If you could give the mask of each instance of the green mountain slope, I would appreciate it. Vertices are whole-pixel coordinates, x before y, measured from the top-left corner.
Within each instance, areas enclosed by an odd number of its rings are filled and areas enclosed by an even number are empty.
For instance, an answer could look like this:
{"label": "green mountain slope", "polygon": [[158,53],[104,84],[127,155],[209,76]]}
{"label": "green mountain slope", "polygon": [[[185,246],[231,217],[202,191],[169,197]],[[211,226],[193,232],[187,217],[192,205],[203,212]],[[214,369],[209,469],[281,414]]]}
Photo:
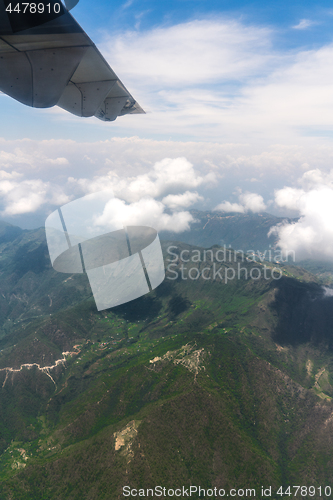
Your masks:
{"label": "green mountain slope", "polygon": [[[122,487],[149,488],[159,485],[168,488],[196,485],[205,488],[255,488],[259,497],[261,486],[272,487],[272,498],[282,498],[276,492],[280,486],[298,484],[317,487],[332,483],[332,461],[331,438],[333,421],[332,338],[332,300],[312,275],[296,267],[277,265],[283,275],[281,279],[271,279],[272,264],[252,262],[231,251],[221,260],[223,249],[216,246],[208,253],[186,244],[163,243],[168,277],[153,293],[108,311],[97,312],[85,276],[56,274],[49,266],[43,234],[37,231],[21,234],[11,242],[3,242],[1,257],[3,308],[0,345],[0,433],[0,499],[123,499]],[[200,255],[200,260],[183,263],[182,256]],[[248,278],[254,267],[261,276],[259,280]],[[176,260],[168,251],[169,245],[175,245]],[[269,277],[264,279],[264,265]]]}

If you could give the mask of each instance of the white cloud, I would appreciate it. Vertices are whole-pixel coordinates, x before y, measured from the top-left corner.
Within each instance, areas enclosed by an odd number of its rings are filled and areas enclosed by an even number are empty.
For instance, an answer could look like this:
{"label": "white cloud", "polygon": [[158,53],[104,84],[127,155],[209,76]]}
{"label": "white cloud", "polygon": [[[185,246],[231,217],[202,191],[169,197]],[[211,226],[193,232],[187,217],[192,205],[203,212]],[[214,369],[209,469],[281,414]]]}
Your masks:
{"label": "white cloud", "polygon": [[[74,199],[91,192],[112,188],[116,196],[132,202],[149,195],[162,201],[170,195],[183,195],[187,192],[196,192],[206,200],[199,200],[203,209],[211,209],[223,200],[228,200],[237,185],[245,192],[254,190],[253,178],[257,178],[256,189],[267,200],[273,196],[273,191],[288,186],[292,189],[301,189],[306,192],[320,183],[327,186],[333,182],[333,175],[330,171],[333,155],[333,147],[331,143],[318,144],[308,139],[303,145],[276,144],[270,147],[237,143],[189,142],[157,140],[133,138],[114,138],[106,141],[78,142],[71,140],[0,140],[0,159],[6,158],[6,167],[1,164],[0,181],[41,181],[50,185],[50,189],[37,210],[46,216],[53,207],[66,203],[59,196]],[[236,200],[236,206],[224,205],[220,210],[245,211],[243,202]],[[284,215],[287,210],[298,209],[298,205],[279,202],[280,215]],[[69,162],[65,165],[55,165],[48,161],[63,157]],[[5,208],[9,202],[2,192],[0,198]],[[59,195],[58,202],[53,195],[57,185]],[[12,211],[8,208],[6,216]]]}
{"label": "white cloud", "polygon": [[301,30],[306,29],[314,24],[314,22],[308,19],[301,19],[298,24],[293,26],[292,28],[294,29]]}
{"label": "white cloud", "polygon": [[[151,226],[158,230],[171,230],[177,232],[189,229],[189,224],[193,219],[189,212],[178,210],[183,207],[188,207],[204,198],[196,192],[192,192],[188,190],[204,184],[208,184],[215,180],[215,173],[210,173],[203,176],[195,171],[192,164],[185,158],[166,158],[155,163],[146,173],[127,177],[111,171],[105,176],[96,176],[92,179],[80,179],[70,178],[69,182],[72,186],[81,188],[84,193],[93,193],[103,189],[111,190],[115,197],[108,202],[102,215],[98,216],[95,221],[96,225],[115,227],[119,225],[146,225]],[[166,208],[176,211],[171,214],[165,213]]]}
{"label": "white cloud", "polygon": [[2,213],[4,215],[13,215],[24,214],[34,212],[40,208],[46,201],[50,190],[50,185],[39,180],[26,180],[19,183],[17,182],[5,180],[7,181],[0,181],[0,192],[5,207]]}
{"label": "white cloud", "polygon": [[215,207],[214,210],[218,211],[231,212],[235,212],[242,213],[251,212],[255,213],[264,211],[266,208],[263,197],[261,195],[254,193],[247,192],[239,195],[239,199],[240,203],[232,203],[228,201],[225,201]]}
{"label": "white cloud", "polygon": [[261,212],[267,209],[265,204],[262,196],[258,194],[254,193],[244,193],[239,196],[240,201],[244,207],[245,211],[257,212]]}
{"label": "white cloud", "polygon": [[[151,225],[156,229],[161,230],[166,229],[176,231],[182,231],[189,228],[189,222],[193,220],[190,214],[179,209],[186,207],[204,199],[198,193],[187,190],[210,183],[215,179],[215,174],[211,173],[200,175],[186,158],[165,159],[155,163],[146,173],[133,176],[120,175],[111,171],[107,175],[90,178],[77,179],[70,177],[62,189],[57,183],[38,179],[27,179],[17,180],[22,174],[0,171],[0,199],[3,206],[2,216],[11,216],[32,213],[42,209],[49,211],[52,207],[62,205],[85,194],[109,190],[112,194],[112,198],[107,204],[103,213],[96,220],[96,224],[113,226],[114,223],[140,225]],[[57,157],[54,162],[61,165],[67,162],[59,161]],[[177,211],[173,213],[165,213],[166,208]],[[156,198],[163,198],[162,201]]]}
{"label": "white cloud", "polygon": [[4,170],[0,170],[0,180],[5,179],[14,179],[22,176],[23,175],[15,171],[9,172],[8,172]]}
{"label": "white cloud", "polygon": [[[26,178],[38,178],[46,182],[64,185],[69,177],[87,180],[85,189],[89,189],[89,183],[94,182],[99,178],[104,178],[96,190],[105,189],[104,182],[109,183],[108,175],[111,170],[121,178],[136,178],[140,175],[147,175],[155,184],[157,172],[152,176],[153,166],[164,158],[185,158],[193,167],[193,172],[189,172],[193,181],[190,186],[184,186],[185,190],[196,190],[211,185],[223,188],[224,181],[220,184],[220,179],[228,180],[235,185],[243,180],[255,178],[264,184],[274,178],[275,188],[283,187],[291,179],[297,179],[315,164],[321,172],[330,171],[333,155],[332,141],[317,143],[308,138],[301,144],[276,144],[269,146],[262,144],[203,142],[141,139],[137,137],[121,138],[115,137],[109,140],[92,142],[67,140],[5,140],[0,138],[0,168],[8,175],[14,172]],[[67,164],[54,166],[51,160],[59,159],[59,151]],[[248,184],[241,189],[252,191],[254,187]],[[1,160],[4,156],[7,160],[1,165]],[[204,180],[198,185],[198,177]],[[72,183],[71,189],[75,189]]]}
{"label": "white cloud", "polygon": [[113,171],[108,172],[106,176],[96,176],[93,180],[84,178],[78,179],[70,178],[70,182],[79,186],[85,192],[95,192],[104,189],[112,189],[115,195],[129,202],[137,201],[146,196],[150,196],[154,198],[160,197],[168,193],[176,193],[181,192],[186,189],[191,189],[196,188],[201,185],[213,182],[217,176],[212,172],[203,176],[195,172],[192,164],[185,158],[176,158],[174,159],[167,158],[155,163],[147,173],[134,176],[121,176]]}
{"label": "white cloud", "polygon": [[57,166],[64,165],[69,165],[69,162],[67,158],[59,157],[60,158],[51,159],[47,159],[46,162],[52,165],[59,165]]}
{"label": "white cloud", "polygon": [[294,252],[298,261],[306,258],[327,259],[333,260],[333,170],[328,173],[321,172],[317,169],[307,172],[299,179],[299,183],[305,187],[303,189],[288,187],[276,191],[275,196],[276,205],[283,207],[290,208],[298,211],[300,217],[298,221],[291,223],[286,222],[271,229],[279,238],[278,245],[285,252]]}
{"label": "white cloud", "polygon": [[[63,168],[67,168],[70,164],[69,159],[63,156],[59,157],[59,149],[63,152],[68,145],[73,143],[73,141],[57,141],[53,140],[43,141],[35,141],[27,139],[7,141],[0,138],[0,167],[3,171],[16,169],[15,175],[21,175],[24,173],[34,174],[43,171],[47,171],[50,173],[59,173]],[[53,169],[57,166],[57,170]]]}
{"label": "white cloud", "polygon": [[[269,52],[270,44],[270,29],[256,26],[246,26],[237,21],[219,19],[221,20],[197,20],[172,26],[153,29],[145,32],[129,31],[121,35],[109,37],[101,46],[102,51],[125,80],[131,81],[134,75],[141,75],[149,88],[157,84],[161,87],[205,84],[223,79],[243,78],[257,73],[259,69],[267,65],[271,56]],[[128,64],[128,54],[131,54],[131,64]]]}
{"label": "white cloud", "polygon": [[214,208],[215,211],[231,212],[244,213],[245,211],[244,206],[241,205],[237,203],[232,203],[228,201],[225,201],[221,203]]}
{"label": "white cloud", "polygon": [[185,191],[185,193],[176,195],[169,195],[163,198],[162,201],[163,204],[172,209],[176,209],[180,207],[188,207],[199,201],[203,201],[204,198],[196,192]]}
{"label": "white cloud", "polygon": [[[220,18],[215,20],[201,20],[140,32],[129,32],[107,39],[100,47],[114,69],[121,74],[142,106],[151,113],[144,116],[132,116],[116,123],[120,130],[138,130],[138,120],[141,136],[153,136],[157,133],[169,137],[186,137],[229,142],[240,141],[249,142],[272,141],[288,143],[301,140],[305,136],[316,137],[333,131],[332,65],[328,64],[333,55],[333,44],[327,44],[315,49],[292,49],[288,51],[274,48],[274,31],[261,26],[249,25],[238,21]],[[295,28],[304,29],[315,23],[304,18]],[[127,61],[127,56],[131,54],[131,65]]]}
{"label": "white cloud", "polygon": [[103,228],[124,226],[131,225],[143,225],[152,227],[158,231],[163,230],[168,230],[178,232],[189,229],[189,224],[193,219],[191,215],[187,212],[177,212],[170,215],[165,213],[164,214],[165,206],[163,203],[150,198],[145,198],[127,205],[124,200],[113,198],[106,205],[102,215],[96,218],[94,222],[96,226],[102,226]]}
{"label": "white cloud", "polygon": [[133,4],[133,0],[127,0],[126,2],[122,4],[120,8],[125,10],[126,9],[128,8]]}
{"label": "white cloud", "polygon": [[301,210],[302,198],[304,201],[305,191],[301,189],[289,187],[284,188],[276,191],[275,194],[275,202],[278,206],[282,208],[286,208],[292,210]]}
{"label": "white cloud", "polygon": [[309,189],[313,187],[324,186],[328,186],[333,187],[333,169],[327,172],[322,171],[317,168],[309,171],[305,172],[299,181],[299,182],[304,188]]}

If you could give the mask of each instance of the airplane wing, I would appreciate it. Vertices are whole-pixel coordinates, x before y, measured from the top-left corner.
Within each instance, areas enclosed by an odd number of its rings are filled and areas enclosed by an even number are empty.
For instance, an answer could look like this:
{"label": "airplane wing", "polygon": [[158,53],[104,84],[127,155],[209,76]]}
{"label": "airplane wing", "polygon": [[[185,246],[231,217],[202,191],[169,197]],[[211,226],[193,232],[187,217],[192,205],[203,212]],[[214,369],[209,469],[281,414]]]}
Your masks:
{"label": "airplane wing", "polygon": [[0,90],[6,94],[26,105],[38,108],[45,108],[57,105],[75,115],[83,117],[95,116],[103,121],[113,121],[119,116],[131,113],[145,113],[105,60],[92,41],[67,10],[75,6],[78,0],[65,0],[66,7],[58,0],[40,0],[36,3],[17,1],[0,0]]}

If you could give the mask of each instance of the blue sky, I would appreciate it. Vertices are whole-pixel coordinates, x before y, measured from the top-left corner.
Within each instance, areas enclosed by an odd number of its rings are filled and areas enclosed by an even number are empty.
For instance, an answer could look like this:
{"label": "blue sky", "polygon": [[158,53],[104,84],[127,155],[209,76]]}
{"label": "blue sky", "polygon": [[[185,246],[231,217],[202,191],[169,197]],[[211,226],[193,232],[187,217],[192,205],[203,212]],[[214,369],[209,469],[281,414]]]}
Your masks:
{"label": "blue sky", "polygon": [[[285,55],[301,51],[317,49],[332,42],[333,24],[333,7],[331,2],[322,1],[318,2],[268,1],[264,2],[230,1],[173,0],[166,2],[159,2],[148,0],[128,0],[124,2],[104,1],[89,2],[81,0],[72,12],[74,16],[95,42],[103,47],[106,37],[120,37],[129,32],[145,35],[155,29],[164,29],[198,20],[222,20],[227,23],[237,21],[243,26],[257,28],[270,31],[270,36],[266,43],[270,44],[270,50]],[[76,139],[89,132],[90,138],[109,138],[110,133],[122,136],[134,134],[161,139],[165,137],[163,132],[159,133],[156,129],[142,132],[132,121],[127,130],[118,130],[118,123],[113,124],[111,129],[107,127],[98,127],[95,120],[90,120],[91,127],[76,122],[75,129],[68,123],[62,123],[61,127],[54,126],[48,115],[21,108],[7,98],[2,105],[3,115],[6,119],[6,127],[0,128],[1,136],[8,138],[27,137],[48,139],[70,137]],[[231,93],[236,90],[241,82],[236,77],[233,81],[223,82],[224,86],[229,85]],[[212,88],[212,82],[201,82],[202,89]],[[173,139],[178,140],[192,136],[183,132]],[[118,72],[125,85],[130,86],[121,73],[121,67]],[[109,61],[117,73],[114,63],[109,57]],[[221,85],[221,81],[217,80],[214,85]],[[131,61],[131,53],[125,56]],[[16,120],[19,113],[20,121]]]}
{"label": "blue sky", "polygon": [[86,20],[96,26],[96,19],[98,26],[108,25],[116,19],[118,29],[134,29],[140,17],[142,29],[149,29],[155,26],[167,23],[175,24],[195,18],[204,17],[208,15],[228,15],[232,17],[242,17],[251,22],[275,25],[286,28],[297,23],[302,18],[322,20],[325,14],[333,8],[330,1],[282,1],[268,0],[264,3],[260,0],[251,2],[247,1],[209,0],[205,1],[199,0],[170,0],[166,2],[159,2],[148,0],[130,0],[125,2],[105,1],[100,1],[93,4],[80,0],[80,14],[76,12],[76,17],[80,22]]}
{"label": "blue sky", "polygon": [[[124,3],[101,1],[97,2],[92,5],[80,5],[80,13],[76,12],[76,17],[80,23],[98,38],[99,31],[105,29],[115,31],[131,30],[135,29],[148,30],[158,26],[164,26],[182,23],[195,19],[221,16],[232,19],[236,18],[242,20],[246,23],[274,27],[277,31],[276,42],[282,47],[287,48],[315,46],[330,41],[332,37],[333,20],[332,16],[333,8],[332,3],[328,1],[305,1],[301,2],[269,0],[265,2],[259,1],[250,2],[246,1],[206,0],[174,0],[166,2],[128,0]],[[311,30],[289,30],[293,26],[298,25],[303,18],[313,23]]]}
{"label": "blue sky", "polygon": [[[291,245],[312,254],[320,241],[325,254],[333,258],[333,227],[326,221],[325,214],[333,209],[329,200],[333,198],[332,158],[333,154],[333,8],[331,2],[222,1],[176,0],[166,2],[140,1],[117,2],[81,0],[71,12],[96,44],[118,76],[148,114],[122,117],[110,124],[94,119],[80,119],[58,108],[39,110],[26,107],[4,95],[0,95],[2,119],[0,125],[0,199],[3,219],[28,227],[41,225],[48,214],[58,206],[91,191],[108,187],[130,204],[149,197],[156,201],[157,213],[164,207],[183,213],[191,207],[243,212],[267,211],[278,214],[301,216],[301,223],[281,232],[281,247]],[[161,171],[160,165],[175,179],[171,183]],[[319,205],[316,196],[326,201]]]}
{"label": "blue sky", "polygon": [[[269,32],[269,35],[263,37],[263,41],[266,45],[266,51],[279,57],[291,57],[300,52],[314,50],[332,43],[333,25],[333,7],[331,2],[255,1],[230,1],[174,0],[163,3],[149,0],[128,0],[124,2],[104,1],[89,2],[81,0],[71,13],[105,54],[105,41],[107,37],[111,46],[113,38],[120,39],[130,33],[142,37],[158,29],[164,29],[167,43],[167,31],[174,26],[183,26],[187,23],[206,20],[211,22],[218,20],[227,23],[239,22],[242,27],[250,27]],[[29,137],[35,139],[70,138],[77,140],[87,135],[92,139],[108,139],[110,135],[123,137],[132,135],[160,139],[166,138],[165,131],[160,131],[154,126],[147,130],[136,125],[139,120],[132,121],[122,128],[118,122],[108,126],[100,126],[94,118],[83,123],[76,121],[74,128],[69,118],[61,123],[61,127],[57,126],[56,118],[51,119],[47,112],[37,113],[14,102],[10,99],[3,98],[1,107],[6,126],[0,127],[1,136],[10,139]],[[245,73],[230,79],[203,80],[196,87],[204,91],[213,88],[225,89],[227,96],[235,95],[249,75]],[[130,91],[135,95],[135,88],[129,84],[138,76],[133,74],[128,82],[121,72],[122,66],[110,50],[108,60]],[[167,136],[174,140],[193,139],[198,134],[183,130],[175,135]],[[154,112],[154,102],[142,95],[149,112]],[[122,52],[121,56],[126,64],[131,64],[132,54]],[[260,66],[254,76],[268,76],[264,68]],[[332,133],[323,127],[312,134],[319,135]],[[165,91],[165,82],[159,82],[161,87],[156,87],[154,91]],[[179,89],[178,85],[170,87]]]}

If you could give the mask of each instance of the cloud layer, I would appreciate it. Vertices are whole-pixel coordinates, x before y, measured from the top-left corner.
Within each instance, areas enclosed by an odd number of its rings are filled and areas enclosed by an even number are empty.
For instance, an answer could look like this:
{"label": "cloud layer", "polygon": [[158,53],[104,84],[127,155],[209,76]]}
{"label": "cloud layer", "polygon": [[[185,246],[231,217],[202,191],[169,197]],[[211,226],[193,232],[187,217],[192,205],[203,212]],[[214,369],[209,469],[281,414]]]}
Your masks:
{"label": "cloud layer", "polygon": [[[14,171],[0,170],[0,199],[2,203],[2,216],[13,216],[33,213],[43,209],[47,214],[56,207],[67,203],[74,199],[88,194],[102,191],[112,193],[103,213],[99,215],[96,224],[105,226],[109,224],[122,225],[149,225],[158,230],[164,230],[183,231],[189,228],[189,224],[193,219],[189,212],[182,210],[204,199],[194,189],[200,186],[209,184],[215,181],[215,173],[211,172],[201,176],[186,158],[166,158],[154,164],[146,173],[129,176],[112,171],[108,171],[104,176],[96,175],[89,178],[80,178],[68,177],[66,183],[61,187],[55,182],[45,181],[39,178],[31,179],[25,177],[23,173]],[[9,155],[12,162],[32,166],[32,162],[28,155],[20,154],[18,162],[14,154]],[[51,158],[43,158],[45,164],[54,166],[55,164],[61,167],[70,162]],[[40,153],[36,154],[39,159]]]}
{"label": "cloud layer", "polygon": [[[185,158],[166,158],[154,164],[151,170],[144,174],[140,174],[136,176],[121,177],[116,173],[111,171],[105,176],[98,176],[93,179],[78,179],[70,178],[70,182],[75,183],[85,192],[95,192],[104,189],[112,189],[115,195],[123,199],[128,202],[135,202],[146,196],[150,196],[156,198],[168,193],[178,193],[183,190],[196,188],[203,184],[215,181],[215,175],[213,171],[205,176],[201,176],[193,170],[193,165]],[[192,194],[192,199],[191,204],[198,200],[196,196]],[[187,194],[188,202],[190,199]],[[173,198],[174,204],[176,199]]]}
{"label": "cloud layer", "polygon": [[[333,45],[329,43],[315,48],[283,50],[276,45],[277,33],[264,26],[247,24],[238,20],[221,18],[203,19],[170,26],[159,27],[146,31],[131,31],[107,38],[99,45],[109,62],[128,84],[139,101],[151,114],[140,118],[140,134],[156,133],[164,135],[233,141],[282,141],[298,140],[305,136],[325,135],[333,130],[332,66],[328,64],[333,54]],[[290,33],[307,29],[314,24],[310,19],[303,19],[296,25],[290,27]],[[123,130],[137,123],[138,117],[127,118],[117,124]],[[128,64],[128,54],[131,54],[131,64]]]}
{"label": "cloud layer", "polygon": [[[194,204],[206,209],[217,208],[224,211],[257,212],[269,209],[281,214],[291,212],[302,216],[298,223],[277,228],[282,248],[292,247],[301,255],[315,255],[330,256],[331,228],[326,216],[331,210],[331,173],[333,153],[331,138],[333,131],[333,68],[329,63],[333,55],[333,43],[284,50],[277,46],[277,34],[273,29],[236,20],[215,17],[139,31],[114,34],[101,42],[100,48],[136,98],[150,113],[144,116],[126,116],[109,125],[93,120],[83,120],[58,110],[30,110],[17,104],[21,120],[27,119],[25,128],[28,134],[30,122],[45,124],[68,125],[67,131],[77,130],[82,140],[0,140],[0,198],[2,215],[6,217],[37,213],[47,214],[56,207],[90,192],[110,188],[121,202],[124,213],[130,213],[130,206],[142,215],[144,206],[151,208],[163,226],[176,223],[173,215],[178,218],[180,228],[189,223],[181,215]],[[302,19],[288,29],[299,37],[314,24],[311,19]],[[113,137],[109,135],[128,135],[131,129],[141,137]],[[91,131],[98,137],[99,133],[108,140],[89,140]],[[6,135],[6,124],[11,122],[4,118],[2,135]]]}

